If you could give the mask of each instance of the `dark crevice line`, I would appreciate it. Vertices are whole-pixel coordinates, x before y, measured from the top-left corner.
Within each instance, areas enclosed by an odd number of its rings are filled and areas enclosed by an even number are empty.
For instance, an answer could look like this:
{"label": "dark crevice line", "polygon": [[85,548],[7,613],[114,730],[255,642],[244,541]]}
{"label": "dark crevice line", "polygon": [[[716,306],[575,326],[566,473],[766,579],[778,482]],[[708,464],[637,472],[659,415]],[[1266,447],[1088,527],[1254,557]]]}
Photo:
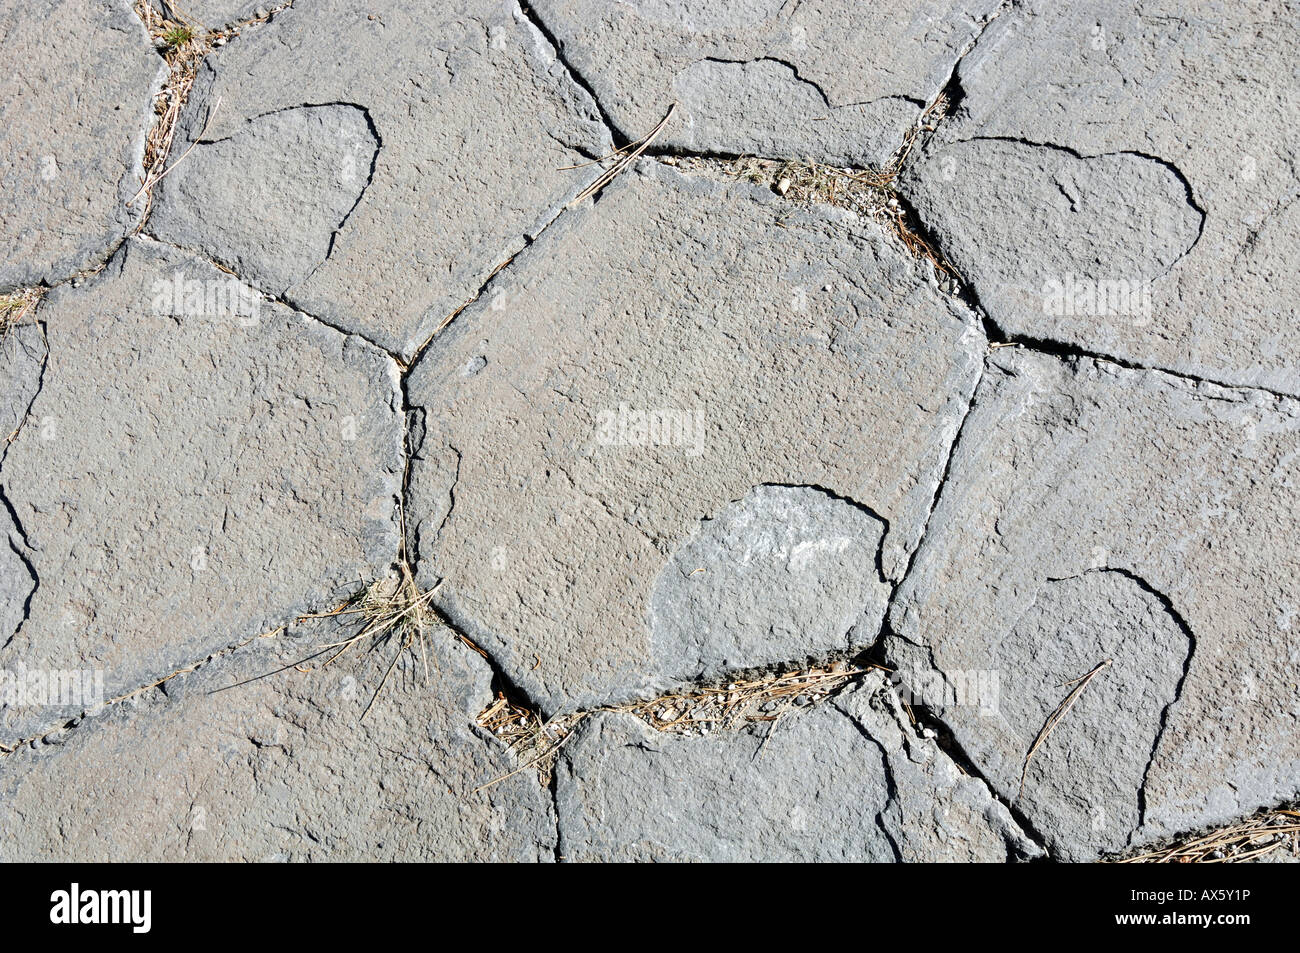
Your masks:
{"label": "dark crevice line", "polygon": [[630,144],[633,140],[624,134],[608,114],[599,98],[590,84],[578,69],[568,60],[562,43],[537,12],[528,0],[518,0],[518,6],[521,13],[551,46],[557,60],[562,66],[572,82],[588,96],[617,148]]}

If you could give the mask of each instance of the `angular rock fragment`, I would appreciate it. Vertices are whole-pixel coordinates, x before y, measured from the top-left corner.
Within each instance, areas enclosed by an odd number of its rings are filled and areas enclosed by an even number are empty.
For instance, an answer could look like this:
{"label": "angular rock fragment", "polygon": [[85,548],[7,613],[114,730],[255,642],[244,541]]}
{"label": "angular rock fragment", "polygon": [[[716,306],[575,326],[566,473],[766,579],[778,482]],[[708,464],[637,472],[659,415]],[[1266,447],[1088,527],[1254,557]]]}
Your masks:
{"label": "angular rock fragment", "polygon": [[656,146],[719,153],[814,159],[839,164],[882,166],[903,141],[904,134],[943,87],[961,53],[998,6],[997,0],[954,0],[939,3],[910,1],[883,7],[872,4],[790,4],[778,0],[723,5],[706,0],[609,4],[596,0],[535,0],[532,6],[545,29],[556,38],[562,57],[580,74],[620,132],[630,140],[643,136],[677,103],[675,118],[656,140]]}
{"label": "angular rock fragment", "polygon": [[[1034,352],[1006,349],[990,359],[922,545],[891,610],[885,649],[922,706],[934,709],[990,784],[1025,815],[1056,857],[1079,860],[1236,817],[1292,797],[1300,780],[1300,746],[1293,725],[1300,712],[1290,627],[1300,599],[1300,566],[1292,540],[1299,515],[1293,465],[1300,456],[1300,407],[1295,401],[1086,360],[1067,363]],[[1024,766],[1041,732],[1073,696],[1068,709]],[[1080,679],[1110,660],[1075,696]],[[994,692],[970,693],[974,684],[992,686]]]}
{"label": "angular rock fragment", "polygon": [[590,716],[562,752],[555,776],[560,858],[570,861],[658,860],[751,862],[756,861],[1001,861],[1040,854],[978,780],[963,776],[934,743],[918,737],[903,718],[896,701],[877,676],[845,696],[776,723],[766,737],[761,732],[717,732],[706,738],[660,734],[632,715],[606,713]]}
{"label": "angular rock fragment", "polygon": [[384,0],[361,9],[346,0],[329,0],[285,9],[268,25],[247,31],[207,60],[191,97],[178,150],[199,143],[161,186],[149,227],[163,240],[202,250],[267,291],[337,327],[358,333],[407,358],[506,261],[598,172],[563,169],[610,150],[590,97],[568,77],[543,36],[510,4],[468,0],[418,10],[399,0]]}
{"label": "angular rock fragment", "polygon": [[966,312],[922,278],[918,267],[874,227],[833,211],[800,210],[753,186],[715,184],[648,164],[609,187],[594,205],[564,215],[432,344],[408,378],[408,400],[421,414],[423,435],[412,463],[407,523],[426,585],[440,581],[438,604],[500,661],[511,679],[549,710],[593,706],[698,675],[862,646],[873,641],[888,593],[918,541],[947,450],[979,371],[984,340]]}
{"label": "angular rock fragment", "polygon": [[294,627],[292,634],[255,643],[82,721],[57,737],[57,744],[37,744],[0,759],[0,859],[7,861],[304,861],[308,860],[533,861],[552,859],[556,833],[551,803],[533,771],[522,771],[476,792],[516,768],[502,748],[471,727],[471,720],[491,698],[487,663],[445,631],[431,633],[423,650],[430,668],[427,680],[418,653],[406,650],[364,720],[359,720],[391,658],[391,645],[369,652],[356,648],[336,664],[304,673],[293,668],[259,679],[346,635],[334,627]]}
{"label": "angular rock fragment", "polygon": [[902,187],[994,322],[1009,336],[1057,342],[1090,352],[1231,385],[1252,386],[1300,397],[1300,329],[1295,303],[1300,294],[1294,269],[1300,189],[1300,68],[1294,55],[1300,24],[1284,6],[1195,4],[1168,2],[1061,4],[1035,1],[1014,6],[990,25],[958,70],[961,104],[902,178]]}
{"label": "angular rock fragment", "polygon": [[[396,365],[380,350],[265,300],[230,276],[166,246],[137,238],[125,244],[103,272],[80,288],[58,287],[40,307],[50,354],[29,417],[5,455],[0,486],[24,532],[31,565],[39,580],[26,622],[0,653],[0,669],[99,672],[108,696],[148,683],[228,643],[277,626],[295,612],[331,606],[388,565],[398,551],[396,508],[403,467],[403,428]],[[5,737],[20,737],[79,711],[79,706],[43,705],[0,711]]]}
{"label": "angular rock fragment", "polygon": [[0,288],[55,282],[103,261],[138,220],[143,204],[127,205],[143,180],[142,159],[145,135],[153,120],[152,100],[168,72],[127,0],[61,0],[49,5],[11,5],[5,10],[0,57],[0,266]]}

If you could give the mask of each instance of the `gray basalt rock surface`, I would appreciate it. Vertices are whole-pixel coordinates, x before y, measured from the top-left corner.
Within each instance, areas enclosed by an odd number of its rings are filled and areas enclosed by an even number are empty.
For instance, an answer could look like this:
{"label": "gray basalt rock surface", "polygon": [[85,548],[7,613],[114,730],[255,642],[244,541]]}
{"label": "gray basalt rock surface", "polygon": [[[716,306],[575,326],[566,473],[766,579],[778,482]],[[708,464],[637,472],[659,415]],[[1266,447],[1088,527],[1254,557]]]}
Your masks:
{"label": "gray basalt rock surface", "polygon": [[706,0],[647,0],[615,4],[592,0],[534,0],[531,6],[542,25],[555,39],[564,58],[593,90],[606,115],[628,140],[646,135],[676,102],[675,118],[656,140],[656,146],[701,152],[819,159],[831,163],[881,166],[888,160],[929,102],[942,90],[961,54],[999,5],[998,0],[955,0],[936,3],[915,0],[889,5],[754,0],[740,4],[719,4]]}
{"label": "gray basalt rock surface", "polygon": [[[1292,541],[1298,515],[1293,463],[1300,454],[1300,407],[1295,401],[1081,359],[1070,364],[1030,351],[1000,351],[989,361],[926,536],[891,610],[887,653],[917,697],[950,727],[961,747],[1004,798],[1016,802],[1055,856],[1074,860],[1241,816],[1294,796],[1300,765],[1293,617],[1300,602],[1300,565]],[[1105,661],[1030,760],[1022,794],[1019,783],[1027,754],[1051,716],[1090,671]],[[976,698],[966,691],[979,673],[995,674],[995,694]]]}
{"label": "gray basalt rock surface", "polygon": [[0,289],[58,281],[103,261],[139,219],[143,203],[127,206],[143,180],[142,160],[145,136],[153,118],[152,99],[168,72],[127,0],[60,0],[52,5],[11,4],[0,17],[0,250]]}
{"label": "gray basalt rock surface", "polygon": [[412,464],[408,521],[426,585],[441,581],[437,604],[500,662],[508,676],[548,710],[590,706],[721,670],[757,666],[871,644],[889,592],[918,541],[945,456],[978,373],[984,340],[967,312],[945,297],[875,227],[831,210],[797,210],[756,187],[714,184],[650,164],[611,186],[596,204],[566,214],[433,344],[408,378],[408,401],[420,414],[421,437]]}
{"label": "gray basalt rock surface", "polygon": [[1295,303],[1300,294],[1293,262],[1300,210],[1300,77],[1294,52],[1300,40],[1300,17],[1292,4],[1240,4],[1167,2],[1060,4],[1035,1],[1017,5],[993,21],[957,71],[961,105],[903,177],[903,188],[999,328],[1012,337],[1057,342],[1091,353],[1223,383],[1300,395],[1300,330]]}
{"label": "gray basalt rock surface", "polygon": [[1001,861],[1040,854],[980,781],[964,776],[933,742],[919,737],[907,723],[896,699],[877,675],[846,695],[775,724],[769,736],[749,731],[715,733],[707,738],[661,735],[632,715],[607,713],[590,716],[563,750],[557,770],[556,795],[560,858],[570,861],[891,861]]}
{"label": "gray basalt rock surface", "polygon": [[511,4],[469,0],[418,10],[399,0],[384,0],[361,9],[346,0],[323,0],[282,11],[271,23],[248,30],[205,61],[185,118],[180,149],[199,143],[160,187],[150,227],[159,238],[202,251],[239,272],[262,289],[321,319],[408,357],[514,253],[597,173],[563,168],[609,151],[609,138],[587,94],[569,77],[545,39]]}
{"label": "gray basalt rock surface", "polygon": [[551,799],[529,770],[492,783],[517,767],[501,746],[471,726],[472,719],[492,698],[487,664],[445,630],[430,634],[424,653],[430,669],[427,682],[418,654],[408,648],[364,719],[360,720],[391,657],[392,645],[368,652],[356,647],[342,662],[304,674],[293,668],[263,678],[349,633],[317,624],[253,644],[86,719],[51,743],[26,748],[0,761],[0,859],[7,861],[258,861],[361,860],[430,861],[546,861],[554,858],[555,828]]}
{"label": "gray basalt rock surface", "polygon": [[[169,247],[136,238],[125,245],[101,274],[79,288],[58,287],[39,308],[50,353],[26,424],[8,447],[0,474],[0,486],[25,535],[26,557],[39,580],[26,621],[17,632],[5,632],[0,667],[34,670],[101,670],[108,695],[147,683],[219,647],[276,626],[292,613],[328,607],[388,566],[399,550],[396,508],[403,468],[403,426],[396,365],[381,350],[264,300],[230,276]],[[26,711],[5,710],[0,715],[7,738],[48,727]]]}
{"label": "gray basalt rock surface", "polygon": [[883,605],[890,592],[876,561],[886,527],[880,519],[852,504],[808,487],[759,487],[702,524],[700,530],[677,548],[654,584],[650,600],[651,651],[658,670],[675,679],[716,678],[730,669],[796,659],[809,645],[850,648],[846,639],[866,605]]}
{"label": "gray basalt rock surface", "polygon": [[[1091,861],[1176,842],[1300,798],[1300,554],[1300,329],[1296,267],[1300,209],[1300,8],[1290,0],[902,0],[888,5],[831,0],[368,0],[302,0],[273,14],[271,0],[143,0],[201,31],[234,29],[170,71],[129,0],[62,0],[0,12],[0,860],[368,860]],[[151,201],[132,205],[150,129],[174,136]],[[614,144],[642,138],[676,106],[648,153],[615,171]],[[428,626],[345,641],[385,617]],[[620,172],[591,198],[574,199],[606,171]]]}

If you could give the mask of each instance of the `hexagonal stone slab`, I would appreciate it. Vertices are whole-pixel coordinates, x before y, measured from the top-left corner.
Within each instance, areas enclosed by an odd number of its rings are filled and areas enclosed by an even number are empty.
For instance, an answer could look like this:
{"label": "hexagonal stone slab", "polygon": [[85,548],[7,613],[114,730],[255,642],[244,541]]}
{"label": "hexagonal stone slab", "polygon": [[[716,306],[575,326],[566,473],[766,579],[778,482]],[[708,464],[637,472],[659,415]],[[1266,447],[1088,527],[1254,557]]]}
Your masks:
{"label": "hexagonal stone slab", "polygon": [[[891,612],[886,650],[922,703],[940,714],[964,750],[998,791],[1021,809],[1057,857],[1078,860],[1241,816],[1292,797],[1300,780],[1300,747],[1293,725],[1300,711],[1292,621],[1300,602],[1300,566],[1292,540],[1299,511],[1293,467],[1300,456],[1300,406],[1295,401],[1087,360],[1067,364],[1038,352],[1004,349],[989,361],[925,538]],[[1080,679],[1106,660],[1030,760],[1023,793],[1019,790],[1026,757],[1054,712],[1071,698]],[[996,690],[981,697],[968,690],[982,674]]]}
{"label": "hexagonal stone slab", "polygon": [[84,721],[51,744],[25,748],[0,760],[0,860],[192,861],[345,860],[534,861],[554,859],[555,829],[551,798],[528,769],[491,784],[517,767],[502,747],[471,726],[471,719],[491,700],[490,671],[483,660],[444,630],[429,635],[427,683],[419,656],[408,649],[364,721],[359,719],[391,658],[391,646],[302,674],[293,669],[231,688],[236,683],[280,669],[345,634],[336,628],[295,628],[292,636],[260,641]]}
{"label": "hexagonal stone slab", "polygon": [[565,58],[592,88],[606,114],[628,140],[648,134],[676,101],[678,112],[656,141],[656,146],[715,153],[795,158],[813,157],[830,163],[881,166],[902,143],[904,134],[942,89],[960,55],[998,6],[996,0],[910,1],[888,7],[838,2],[789,4],[781,0],[720,4],[704,0],[653,0],[614,4],[591,0],[537,0],[531,5]]}
{"label": "hexagonal stone slab", "polygon": [[903,187],[996,324],[1012,337],[1059,342],[1090,352],[1227,384],[1259,387],[1300,396],[1300,328],[1295,303],[1300,294],[1294,267],[1300,231],[1300,71],[1294,53],[1300,34],[1295,18],[1269,5],[1195,5],[1119,2],[1067,5],[1035,1],[1018,5],[993,22],[960,66],[961,108],[940,126],[935,142],[903,177]]}
{"label": "hexagonal stone slab", "polygon": [[979,780],[964,776],[933,742],[921,739],[903,718],[896,699],[877,675],[845,696],[777,723],[768,738],[757,732],[717,732],[705,738],[660,734],[632,715],[605,713],[589,716],[562,752],[555,776],[560,858],[571,861],[817,861],[998,862],[1041,854]]}
{"label": "hexagonal stone slab", "polygon": [[424,435],[412,462],[408,524],[426,583],[441,581],[438,604],[502,664],[512,679],[548,709],[592,706],[722,669],[759,666],[863,646],[874,638],[888,591],[918,541],[949,446],[979,371],[984,341],[968,313],[922,279],[919,267],[874,227],[832,210],[803,210],[752,186],[716,184],[649,163],[610,186],[595,204],[565,214],[432,344],[408,379],[408,401],[422,412]]}
{"label": "hexagonal stone slab", "polygon": [[[38,671],[89,670],[101,671],[106,694],[133,689],[239,639],[276,627],[295,613],[332,604],[386,567],[398,551],[396,507],[403,467],[403,425],[396,364],[382,351],[265,300],[235,279],[174,249],[138,238],[127,243],[99,276],[79,288],[59,287],[38,310],[50,345],[47,365],[29,417],[4,459],[0,485],[25,533],[25,556],[39,579],[26,620],[17,633],[5,632],[0,667]],[[0,712],[7,737],[43,729],[65,711],[56,707]]]}
{"label": "hexagonal stone slab", "polygon": [[485,0],[465,0],[420,12],[397,0],[385,0],[361,10],[345,0],[329,0],[288,9],[209,56],[195,86],[178,150],[198,138],[198,145],[162,185],[149,227],[162,239],[203,252],[234,269],[260,288],[324,320],[410,357],[445,319],[476,293],[493,269],[519,250],[598,171],[562,169],[609,150],[608,137],[587,94],[571,80],[540,33],[514,8]]}
{"label": "hexagonal stone slab", "polygon": [[[153,120],[152,99],[167,75],[166,66],[156,54],[144,28],[126,0],[61,0],[53,5],[11,7],[5,12],[4,41],[0,46],[0,256],[0,288],[53,282],[103,261],[138,220],[142,205],[126,206],[143,180],[142,162],[145,135]],[[52,24],[75,25],[75,29],[56,29]]]}

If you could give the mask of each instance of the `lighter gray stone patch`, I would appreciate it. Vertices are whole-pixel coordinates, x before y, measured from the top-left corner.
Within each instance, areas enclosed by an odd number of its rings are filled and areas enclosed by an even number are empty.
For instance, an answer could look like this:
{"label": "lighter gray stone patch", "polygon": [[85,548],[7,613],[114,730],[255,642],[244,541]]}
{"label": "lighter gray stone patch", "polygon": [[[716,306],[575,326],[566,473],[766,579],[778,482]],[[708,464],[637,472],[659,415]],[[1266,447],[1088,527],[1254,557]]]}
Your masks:
{"label": "lighter gray stone patch", "polygon": [[1188,202],[1185,183],[1164,163],[1129,153],[1080,158],[1065,150],[1040,145],[993,140],[975,140],[933,149],[904,176],[904,185],[924,183],[913,196],[921,220],[946,238],[944,252],[972,287],[986,311],[1011,332],[1052,339],[1070,338],[1075,329],[1088,329],[1078,342],[1092,350],[1108,350],[1111,339],[1157,333],[1164,316],[1156,307],[1152,289],[1197,243],[1205,216]]}
{"label": "lighter gray stone patch", "polygon": [[[293,613],[330,607],[388,565],[398,550],[396,507],[404,464],[402,414],[396,365],[381,351],[263,299],[231,277],[168,246],[133,238],[98,276],[80,287],[60,286],[40,306],[51,354],[27,424],[8,448],[0,484],[25,532],[39,585],[23,629],[0,654],[0,668],[101,671],[108,696],[149,682],[229,643],[273,628]],[[17,738],[76,712],[44,707],[0,712],[4,735]],[[212,311],[232,289],[254,315]]]}
{"label": "lighter gray stone patch", "polygon": [[150,229],[157,237],[178,245],[200,248],[217,255],[243,279],[278,296],[307,277],[327,259],[337,233],[366,190],[379,146],[363,109],[350,104],[295,107],[252,118],[220,140],[200,140],[186,159],[168,177],[171,200],[162,204],[150,219]]}
{"label": "lighter gray stone patch", "polygon": [[152,121],[152,99],[168,73],[127,0],[62,0],[53,4],[7,6],[0,46],[0,253],[0,289],[55,281],[102,262],[139,219],[143,204],[127,205],[143,179],[142,159],[145,134]]}
{"label": "lighter gray stone patch", "polygon": [[797,659],[811,653],[824,656],[850,647],[850,630],[866,616],[865,630],[876,631],[891,589],[878,573],[877,562],[886,527],[883,521],[861,508],[811,487],[759,487],[702,524],[698,532],[678,547],[656,581],[650,603],[651,652],[658,670],[675,679],[706,679],[743,666],[765,665]]}

